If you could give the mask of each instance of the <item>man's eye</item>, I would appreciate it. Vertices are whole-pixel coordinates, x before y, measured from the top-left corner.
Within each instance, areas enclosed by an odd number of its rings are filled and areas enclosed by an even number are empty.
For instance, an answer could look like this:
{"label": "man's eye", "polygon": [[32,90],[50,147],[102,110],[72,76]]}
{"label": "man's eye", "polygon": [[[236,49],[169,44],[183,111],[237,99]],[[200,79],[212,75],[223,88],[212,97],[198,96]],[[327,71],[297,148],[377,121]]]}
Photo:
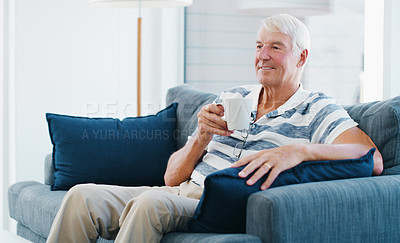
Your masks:
{"label": "man's eye", "polygon": [[257,45],[256,47],[257,49],[261,49],[262,47],[262,45]]}
{"label": "man's eye", "polygon": [[277,46],[272,46],[272,49],[278,50],[280,48]]}

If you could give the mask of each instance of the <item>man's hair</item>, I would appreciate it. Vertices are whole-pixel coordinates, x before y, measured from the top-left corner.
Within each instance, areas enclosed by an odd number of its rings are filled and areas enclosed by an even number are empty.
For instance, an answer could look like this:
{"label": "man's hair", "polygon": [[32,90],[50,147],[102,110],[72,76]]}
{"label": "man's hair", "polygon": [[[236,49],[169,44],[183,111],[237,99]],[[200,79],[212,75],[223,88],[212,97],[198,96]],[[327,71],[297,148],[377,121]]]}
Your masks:
{"label": "man's hair", "polygon": [[292,47],[293,53],[297,55],[301,53],[305,49],[310,50],[310,37],[309,32],[305,24],[298,19],[290,15],[286,14],[277,14],[264,19],[262,22],[267,31],[274,32],[279,32],[287,35],[292,38]]}

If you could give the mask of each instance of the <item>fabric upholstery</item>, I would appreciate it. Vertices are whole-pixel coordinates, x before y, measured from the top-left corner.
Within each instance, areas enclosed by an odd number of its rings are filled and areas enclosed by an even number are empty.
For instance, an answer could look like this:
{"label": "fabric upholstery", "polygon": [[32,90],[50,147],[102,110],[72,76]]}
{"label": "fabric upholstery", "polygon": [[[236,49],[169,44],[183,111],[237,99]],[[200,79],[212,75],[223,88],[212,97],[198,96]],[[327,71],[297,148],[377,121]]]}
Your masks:
{"label": "fabric upholstery", "polygon": [[50,228],[54,218],[60,206],[66,191],[50,191],[50,186],[41,184],[42,183],[31,181],[24,181],[11,185],[8,191],[8,200],[10,211],[10,216],[29,229],[40,236],[46,238],[50,231]]}
{"label": "fabric upholstery", "polygon": [[46,243],[46,238],[44,238],[30,230],[30,229],[26,227],[20,223],[18,223],[17,226],[17,235],[18,235],[24,238],[29,240],[30,241],[36,243]]}
{"label": "fabric upholstery", "polygon": [[305,242],[317,243],[324,242],[364,242],[368,243],[381,242],[400,242],[399,218],[400,212],[400,194],[398,189],[400,185],[400,175],[393,176],[382,176],[301,184],[279,187],[252,194],[248,200],[247,210],[246,233],[260,237],[265,242],[281,243],[286,242],[300,243]]}
{"label": "fabric upholstery", "polygon": [[[41,184],[41,183],[33,181],[26,181],[13,184],[8,191],[8,196],[10,212],[10,217],[15,219],[18,222],[17,227],[17,234],[35,243],[45,243],[45,242],[50,231],[51,225],[60,206],[63,198],[67,191],[50,191],[50,186]],[[100,238],[95,242],[100,243],[109,243],[114,242]]]}
{"label": "fabric upholstery", "polygon": [[[57,212],[66,191],[50,191],[50,187],[37,182],[29,181],[27,182],[20,182],[10,187],[9,192],[9,196],[10,216],[19,222],[17,226],[17,234],[35,243],[44,243],[50,230],[51,224]],[[246,235],[195,234],[179,233],[169,233],[162,240],[163,243],[194,242],[198,243],[205,242],[246,242],[253,243],[260,242],[262,241],[257,237]],[[109,243],[114,242],[100,238],[95,242],[100,243]]]}
{"label": "fabric upholstery", "polygon": [[[190,229],[191,232],[208,233],[245,233],[246,227],[245,225],[247,197],[253,193],[260,191],[261,184],[267,179],[269,172],[265,175],[252,186],[248,186],[245,181],[253,175],[251,174],[246,178],[241,178],[237,175],[245,166],[237,168],[230,168],[218,171],[206,177],[204,191],[201,199],[196,209]],[[327,161],[307,161],[300,164],[279,174],[279,175],[272,184],[270,188],[292,184],[349,178],[364,177],[371,176],[374,165],[373,160],[373,156],[375,149],[374,147],[365,155],[358,159],[354,159]]]}
{"label": "fabric upholstery", "polygon": [[[251,234],[261,238],[265,242],[371,242],[400,242],[400,232],[398,228],[400,204],[400,176],[379,176],[368,178],[340,180],[291,185],[274,188],[252,194],[249,198],[247,208],[246,233],[252,238]],[[10,216],[18,221],[18,234],[34,242],[45,242],[40,240],[46,238],[54,217],[64,195],[65,191],[50,191],[48,186],[35,182],[19,182],[9,187],[9,206]],[[399,125],[398,112],[400,96],[391,100],[355,105],[346,107],[349,113],[372,138],[382,153],[385,161],[385,174],[398,173],[399,149],[397,139],[399,135],[397,127]],[[186,142],[186,135],[190,135],[195,129],[197,125],[197,119],[196,115],[202,105],[213,102],[217,95],[196,90],[187,85],[182,85],[169,90],[167,99],[168,105],[177,100],[185,105],[178,105],[177,132],[182,135],[178,137],[178,144],[181,148]],[[226,236],[229,242],[234,242],[236,235],[241,242],[258,242],[243,238],[238,234],[231,235],[186,233],[169,233],[163,238],[162,243],[175,242],[214,242]],[[391,110],[386,120],[381,119],[386,108]],[[376,112],[373,107],[379,108]]]}
{"label": "fabric upholstery", "polygon": [[44,165],[44,184],[47,185],[52,185],[54,182],[54,174],[55,170],[53,164],[52,154],[48,154],[47,156],[46,154]]}
{"label": "fabric upholstery", "polygon": [[176,136],[178,149],[184,146],[187,140],[188,136],[192,135],[195,130],[197,126],[197,114],[200,110],[202,106],[212,103],[218,96],[215,94],[205,92],[195,89],[191,86],[187,85],[181,85],[176,87],[175,87],[168,90],[166,101],[167,105],[175,102],[178,103],[177,112],[177,125],[176,127],[177,131]]}
{"label": "fabric upholstery", "polygon": [[174,135],[176,124],[176,106],[175,102],[155,115],[127,118],[122,120],[109,118],[98,118],[76,117],[46,113],[51,140],[53,145],[53,161],[55,169],[54,180],[51,190],[66,190],[77,184],[86,183],[96,183],[129,186],[164,186],[164,175],[169,157],[176,149]]}
{"label": "fabric upholstery", "polygon": [[370,136],[378,148],[382,155],[384,162],[384,166],[383,175],[400,174],[400,96],[388,100],[357,104],[345,107],[345,108],[354,120],[359,123],[360,129]]}
{"label": "fabric upholstery", "polygon": [[[17,233],[18,235],[35,243],[44,243],[46,242],[46,238],[44,238],[36,234],[30,230],[30,229],[19,223],[17,225]],[[96,241],[96,243],[110,243],[115,242],[112,240],[106,240],[102,238],[98,238]]]}
{"label": "fabric upholstery", "polygon": [[257,237],[247,234],[215,234],[193,233],[184,233],[172,232],[174,233],[169,233],[164,236],[161,243],[244,243],[242,242],[251,243],[261,243],[262,241]]}

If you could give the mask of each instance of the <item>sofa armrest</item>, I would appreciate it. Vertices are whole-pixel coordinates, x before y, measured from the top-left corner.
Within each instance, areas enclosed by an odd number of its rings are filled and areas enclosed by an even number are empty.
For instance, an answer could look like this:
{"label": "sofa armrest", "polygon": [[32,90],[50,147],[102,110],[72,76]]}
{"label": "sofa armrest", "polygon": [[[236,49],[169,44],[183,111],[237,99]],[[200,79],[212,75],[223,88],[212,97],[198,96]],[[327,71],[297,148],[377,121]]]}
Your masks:
{"label": "sofa armrest", "polygon": [[55,170],[53,165],[52,154],[48,154],[45,158],[44,169],[44,184],[47,185],[52,185],[54,182],[54,174]]}
{"label": "sofa armrest", "polygon": [[400,220],[400,174],[391,176],[382,176],[300,184],[273,188],[251,195],[248,199],[246,229],[247,233],[258,236],[265,242],[311,242],[334,242],[400,242],[400,232],[398,224]]}

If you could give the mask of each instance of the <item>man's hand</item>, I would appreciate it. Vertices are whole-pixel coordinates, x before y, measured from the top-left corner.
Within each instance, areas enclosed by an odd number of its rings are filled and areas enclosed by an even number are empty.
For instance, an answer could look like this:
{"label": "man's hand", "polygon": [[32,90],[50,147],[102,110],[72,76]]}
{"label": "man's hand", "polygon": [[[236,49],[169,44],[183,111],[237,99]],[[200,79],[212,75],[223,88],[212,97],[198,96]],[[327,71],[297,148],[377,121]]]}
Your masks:
{"label": "man's hand", "polygon": [[270,149],[263,150],[257,153],[247,156],[240,160],[232,164],[232,168],[247,165],[239,174],[240,177],[245,178],[250,174],[255,171],[254,175],[247,181],[247,185],[252,185],[263,176],[270,171],[267,180],[261,185],[261,190],[268,189],[280,173],[297,165],[304,161],[328,160],[355,159],[364,155],[372,148],[376,148],[374,155],[374,166],[373,175],[379,175],[383,169],[383,160],[381,155],[375,145],[369,137],[356,126],[347,130],[341,134],[334,140],[332,144],[292,144]]}
{"label": "man's hand", "polygon": [[170,156],[165,174],[164,176],[165,184],[169,186],[176,186],[188,179],[189,179],[195,167],[201,160],[205,153],[205,149],[211,140],[214,134],[225,136],[229,136],[234,132],[228,131],[226,122],[221,118],[224,114],[224,110],[221,105],[211,104],[202,107],[201,111],[198,114],[198,132],[187,142],[185,146]]}
{"label": "man's hand", "polygon": [[280,173],[297,165],[304,161],[304,147],[300,144],[293,144],[276,148],[263,150],[254,154],[247,156],[240,160],[232,164],[232,167],[238,167],[242,166],[247,165],[239,174],[240,177],[245,178],[250,174],[255,171],[251,178],[247,180],[247,185],[253,185],[261,178],[270,171],[267,179],[261,186],[261,190],[265,190],[270,187],[270,186]]}
{"label": "man's hand", "polygon": [[200,139],[209,142],[212,138],[214,134],[225,136],[229,136],[234,132],[228,130],[226,121],[221,118],[224,114],[224,109],[222,105],[212,104],[204,105],[198,114],[198,134]]}

